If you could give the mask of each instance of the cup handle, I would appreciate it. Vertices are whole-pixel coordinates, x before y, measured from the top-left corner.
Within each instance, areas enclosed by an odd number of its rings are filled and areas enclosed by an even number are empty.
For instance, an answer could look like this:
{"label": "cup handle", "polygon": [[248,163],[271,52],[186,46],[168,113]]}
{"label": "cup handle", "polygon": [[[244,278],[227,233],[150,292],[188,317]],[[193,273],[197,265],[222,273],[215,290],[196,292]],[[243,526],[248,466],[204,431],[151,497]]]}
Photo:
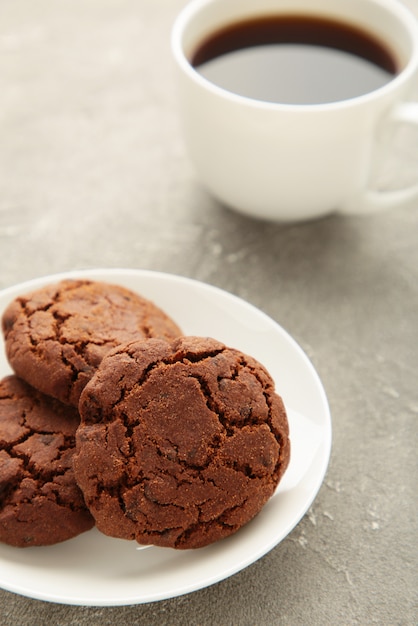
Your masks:
{"label": "cup handle", "polygon": [[[376,212],[406,205],[418,199],[418,183],[410,186],[404,189],[384,191],[367,190],[362,194],[357,196],[351,200],[341,208],[340,212],[346,214],[370,214]],[[389,115],[389,122],[394,123],[405,123],[418,126],[418,103],[414,102],[405,102],[396,106]]]}

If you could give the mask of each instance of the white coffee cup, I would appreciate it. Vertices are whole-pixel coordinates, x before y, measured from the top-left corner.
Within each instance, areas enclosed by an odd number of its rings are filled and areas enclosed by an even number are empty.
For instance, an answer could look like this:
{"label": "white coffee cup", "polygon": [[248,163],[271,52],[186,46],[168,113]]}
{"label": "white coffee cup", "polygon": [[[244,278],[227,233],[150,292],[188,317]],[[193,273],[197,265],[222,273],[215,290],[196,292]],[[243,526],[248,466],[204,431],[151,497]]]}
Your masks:
{"label": "white coffee cup", "polygon": [[[314,218],[333,212],[364,212],[396,206],[418,198],[418,185],[393,191],[379,191],[369,188],[379,138],[395,121],[418,125],[418,103],[408,101],[409,94],[418,84],[418,19],[398,0],[261,0],[192,0],[177,17],[172,30],[172,49],[178,73],[180,109],[185,140],[191,160],[202,183],[216,198],[229,207],[248,215],[271,220],[298,220]],[[204,77],[191,65],[191,55],[203,40],[221,28],[240,20],[268,15],[287,13],[324,17],[356,25],[384,42],[397,60],[399,71],[387,84],[366,94],[344,100],[322,104],[284,104],[268,102],[239,95],[216,85]]]}

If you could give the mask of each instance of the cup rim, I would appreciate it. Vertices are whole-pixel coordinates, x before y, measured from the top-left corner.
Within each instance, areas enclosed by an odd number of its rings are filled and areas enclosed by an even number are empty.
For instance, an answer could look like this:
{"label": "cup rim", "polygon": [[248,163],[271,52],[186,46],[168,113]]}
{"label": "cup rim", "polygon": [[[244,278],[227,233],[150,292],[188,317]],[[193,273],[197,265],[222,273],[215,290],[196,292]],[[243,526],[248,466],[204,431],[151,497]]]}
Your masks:
{"label": "cup rim", "polygon": [[178,14],[173,24],[171,32],[171,49],[175,60],[180,69],[191,79],[207,91],[226,100],[249,107],[268,110],[304,111],[335,110],[348,107],[358,106],[384,97],[397,89],[403,84],[408,82],[415,72],[418,79],[418,19],[406,5],[392,0],[367,0],[373,4],[380,6],[396,14],[397,19],[411,33],[412,53],[401,71],[384,85],[364,94],[341,100],[322,103],[285,103],[266,101],[235,93],[217,85],[206,78],[192,66],[183,49],[183,38],[190,19],[197,15],[201,9],[213,2],[213,0],[191,0]]}

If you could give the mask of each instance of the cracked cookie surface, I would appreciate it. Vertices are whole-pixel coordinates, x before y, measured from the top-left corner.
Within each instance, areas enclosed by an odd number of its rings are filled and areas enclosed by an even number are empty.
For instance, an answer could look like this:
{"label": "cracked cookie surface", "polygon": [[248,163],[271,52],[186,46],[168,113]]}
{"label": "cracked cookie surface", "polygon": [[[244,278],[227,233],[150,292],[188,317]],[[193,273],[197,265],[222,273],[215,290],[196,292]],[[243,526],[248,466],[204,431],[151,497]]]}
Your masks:
{"label": "cracked cookie surface", "polygon": [[8,359],[15,373],[33,387],[67,404],[77,406],[81,391],[93,375],[104,355],[116,346],[136,338],[158,337],[173,338],[182,334],[175,322],[152,302],[123,287],[89,280],[65,280],[55,284],[46,286],[29,294],[16,298],[6,309],[2,318],[2,325]]}
{"label": "cracked cookie surface", "polygon": [[284,405],[267,370],[254,359],[211,338],[182,337],[170,342],[155,339],[131,342],[114,350],[104,358],[98,370],[81,395],[79,408],[82,421],[76,435],[75,476],[99,530],[110,536],[136,540],[140,543],[177,548],[199,548],[234,533],[257,514],[274,492],[289,462],[290,450],[288,424]]}
{"label": "cracked cookie surface", "polygon": [[76,483],[71,460],[75,449],[75,433],[80,421],[76,410],[40,393],[15,376],[8,376],[0,381],[0,541],[19,547],[51,545],[73,537],[93,527],[94,521],[85,505],[82,494]]}

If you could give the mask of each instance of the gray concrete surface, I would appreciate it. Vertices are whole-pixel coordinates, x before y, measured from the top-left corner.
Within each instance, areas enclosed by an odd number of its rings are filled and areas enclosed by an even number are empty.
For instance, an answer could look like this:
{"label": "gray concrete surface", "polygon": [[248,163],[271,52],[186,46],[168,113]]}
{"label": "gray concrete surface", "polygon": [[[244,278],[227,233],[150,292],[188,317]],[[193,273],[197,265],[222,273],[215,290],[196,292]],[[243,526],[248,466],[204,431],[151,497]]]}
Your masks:
{"label": "gray concrete surface", "polygon": [[[36,0],[16,0],[0,4],[0,288],[52,272],[93,267],[125,267],[154,269],[196,278],[237,294],[266,312],[288,330],[310,356],[326,388],[333,416],[333,451],[327,477],[310,511],[284,541],[263,558],[231,578],[195,593],[153,604],[105,608],[67,606],[34,600],[0,590],[0,623],[4,626],[143,624],[160,626],[209,625],[237,626],[412,625],[417,623],[417,511],[418,329],[418,206],[410,206],[377,216],[357,217],[332,216],[311,223],[276,225],[246,219],[220,206],[200,188],[185,151],[178,120],[169,39],[171,24],[183,0]],[[399,177],[412,179],[418,169],[418,133],[401,132],[396,148],[379,176],[394,185]]]}

